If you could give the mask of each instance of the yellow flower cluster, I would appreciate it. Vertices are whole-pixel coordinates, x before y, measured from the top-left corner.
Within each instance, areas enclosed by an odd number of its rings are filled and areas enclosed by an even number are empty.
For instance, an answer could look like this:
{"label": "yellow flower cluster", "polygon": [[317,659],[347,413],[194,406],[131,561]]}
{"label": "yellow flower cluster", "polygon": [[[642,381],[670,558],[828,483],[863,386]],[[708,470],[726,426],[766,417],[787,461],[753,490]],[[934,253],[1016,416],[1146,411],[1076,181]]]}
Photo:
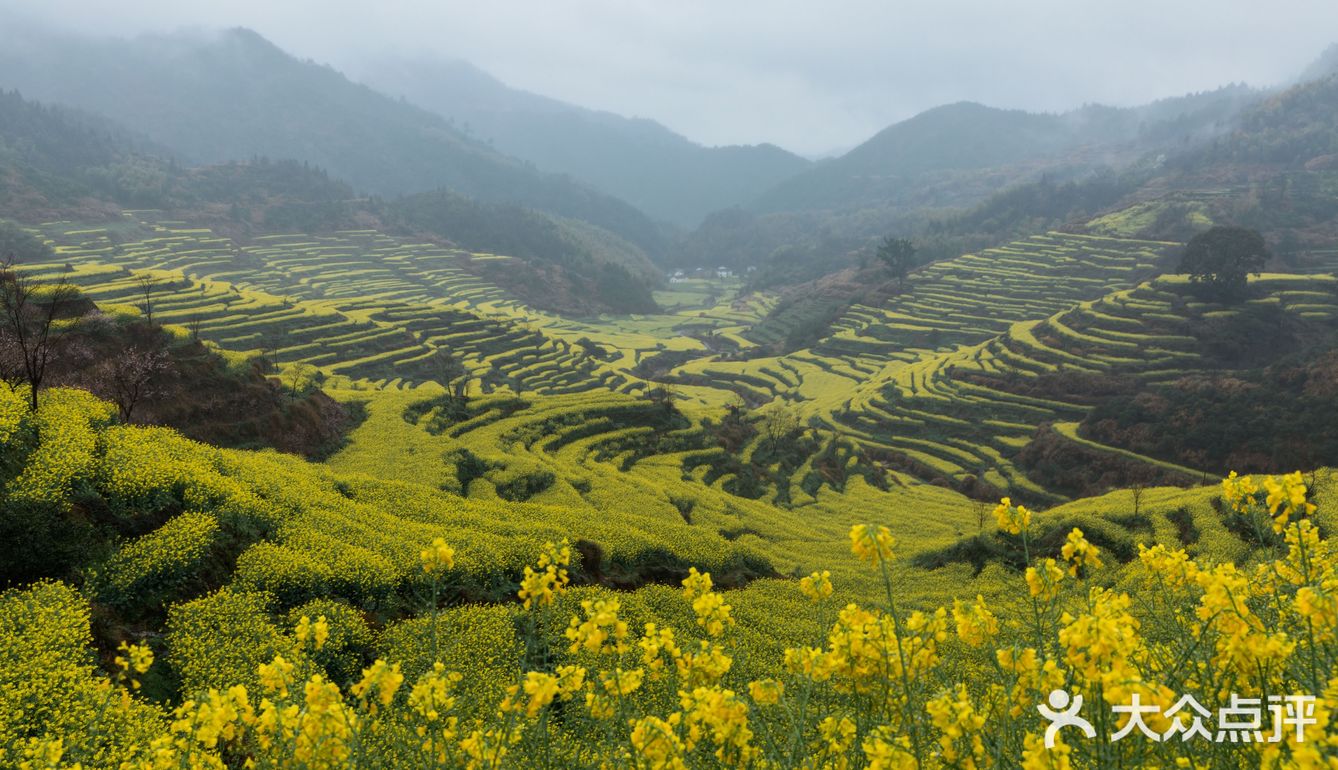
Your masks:
{"label": "yellow flower cluster", "polygon": [[637,757],[638,766],[653,770],[686,770],[687,766],[683,758],[686,748],[680,736],[681,714],[675,712],[667,719],[651,716],[642,717],[634,722],[630,740]]}
{"label": "yellow flower cluster", "polygon": [[376,660],[372,666],[364,670],[362,679],[351,687],[351,692],[367,709],[370,713],[375,714],[377,709],[389,705],[404,682],[404,677],[400,669],[400,663],[388,664],[383,660]]}
{"label": "yellow flower cluster", "polygon": [[706,686],[712,686],[720,682],[732,667],[733,660],[719,645],[704,640],[699,642],[697,650],[683,650],[675,657],[676,669],[679,679],[689,687]]}
{"label": "yellow flower cluster", "polygon": [[1027,567],[1025,574],[1025,579],[1031,596],[1042,602],[1051,602],[1058,596],[1061,583],[1065,575],[1065,571],[1059,567],[1056,561],[1050,557],[1039,561],[1036,565]]}
{"label": "yellow flower cluster", "polygon": [[122,671],[128,673],[132,671],[137,674],[145,674],[153,662],[154,657],[150,648],[146,644],[130,645],[123,641],[118,648],[118,654],[114,660],[115,665]]}
{"label": "yellow flower cluster", "polygon": [[571,642],[570,651],[574,653],[582,650],[598,654],[624,654],[628,648],[627,642],[628,630],[627,624],[618,617],[620,602],[615,599],[582,600],[581,607],[585,615],[584,620],[573,616],[565,635]]}
{"label": "yellow flower cluster", "polygon": [[993,640],[999,631],[999,620],[987,606],[983,596],[977,595],[975,602],[969,605],[955,599],[952,612],[958,637],[965,643],[973,647],[981,647]]}
{"label": "yellow flower cluster", "polygon": [[1004,497],[994,510],[993,513],[1000,530],[1013,535],[1020,534],[1027,530],[1030,525],[1032,517],[1032,512],[1024,506],[1019,505],[1014,506],[1009,497]]}
{"label": "yellow flower cluster", "polygon": [[897,736],[892,729],[886,726],[882,726],[872,731],[862,742],[862,749],[867,761],[866,770],[918,770],[920,764],[912,750],[910,738],[905,735]]}
{"label": "yellow flower cluster", "polygon": [[[1289,521],[1310,516],[1316,509],[1316,505],[1308,501],[1306,485],[1300,471],[1280,476],[1266,476],[1258,483],[1250,476],[1240,476],[1233,470],[1222,483],[1222,497],[1229,508],[1239,514],[1247,514],[1256,506],[1262,503],[1270,518],[1273,531],[1278,534],[1282,534]],[[1263,500],[1259,499],[1262,492]]]}
{"label": "yellow flower cluster", "polygon": [[642,637],[636,644],[642,652],[641,661],[650,681],[658,681],[663,678],[667,669],[666,658],[675,662],[681,657],[672,628],[660,628],[654,623],[646,623]]}
{"label": "yellow flower cluster", "polygon": [[[1238,562],[1206,563],[1164,545],[1141,546],[1136,564],[1108,568],[1080,529],[1070,531],[1058,559],[1039,558],[1011,578],[1014,597],[956,599],[947,607],[900,608],[887,563],[894,558],[890,533],[865,526],[851,529],[850,552],[879,572],[886,595],[880,603],[848,603],[811,638],[786,647],[780,660],[756,660],[731,632],[732,610],[708,573],[691,569],[678,594],[653,588],[656,604],[621,600],[602,588],[571,589],[582,598],[559,647],[548,643],[561,629],[531,624],[525,654],[513,653],[490,696],[439,660],[375,661],[347,680],[335,679],[318,661],[337,636],[326,610],[290,617],[291,635],[266,620],[265,598],[230,588],[172,609],[166,642],[170,661],[188,683],[187,697],[168,717],[133,691],[155,662],[147,646],[126,644],[117,652],[115,677],[97,676],[87,658],[89,611],[72,589],[48,585],[0,596],[0,686],[0,727],[0,765],[23,767],[213,768],[554,767],[944,768],[1157,766],[1306,768],[1338,767],[1338,551],[1311,518],[1307,491],[1295,474],[1243,494],[1238,512],[1273,521],[1287,509],[1280,545],[1265,545]],[[1239,697],[1314,695],[1304,744],[1289,733],[1275,740],[1223,741],[1181,739],[1192,715],[1168,716],[1181,694],[1191,694],[1213,715]],[[1043,746],[1047,723],[1035,709],[1057,688],[1083,696],[1097,736],[1080,741],[1067,729],[1053,748]],[[551,575],[525,593],[531,618],[548,617],[537,608],[564,605],[566,546],[549,543],[528,576]],[[223,634],[245,637],[251,655],[206,665],[211,643]],[[831,597],[830,574],[817,572],[798,582],[795,607]],[[425,550],[422,562],[434,574],[450,570],[454,552],[439,541]],[[1138,698],[1144,731],[1166,739],[1139,739],[1127,715],[1102,717]],[[515,605],[492,607],[506,635],[517,629]],[[627,622],[650,607],[657,617],[634,635]],[[697,623],[674,629],[663,619],[688,616]],[[226,665],[249,681],[225,681]],[[471,605],[460,617],[478,618],[482,608]],[[1008,515],[1023,533],[1026,516]],[[431,621],[450,614],[433,605]],[[425,625],[407,620],[406,635]]]}
{"label": "yellow flower cluster", "polygon": [[687,577],[681,581],[685,598],[691,602],[699,626],[706,630],[707,634],[713,637],[721,635],[726,628],[733,625],[732,607],[724,602],[723,596],[713,590],[713,584],[710,574],[699,572],[696,567],[691,567]]}
{"label": "yellow flower cluster", "polygon": [[831,597],[833,590],[830,570],[814,571],[808,576],[800,579],[799,583],[801,592],[813,602],[819,602]]}
{"label": "yellow flower cluster", "polygon": [[453,569],[455,565],[455,550],[447,544],[443,538],[435,538],[429,547],[420,551],[420,559],[423,571],[427,573],[438,573]]}
{"label": "yellow flower cluster", "polygon": [[756,752],[752,744],[753,733],[749,727],[748,706],[732,691],[715,687],[699,687],[679,693],[685,731],[684,748],[691,750],[708,736],[716,748],[714,755],[717,760],[727,766],[746,766]]}
{"label": "yellow flower cluster", "polygon": [[457,702],[454,690],[463,677],[457,672],[447,672],[443,663],[437,662],[412,687],[407,699],[408,717],[416,722],[413,733],[418,740],[417,748],[428,762],[440,765],[446,764],[454,749],[454,743],[458,735],[459,718],[455,713]]}
{"label": "yellow flower cluster", "polygon": [[294,636],[300,646],[305,647],[310,642],[312,648],[318,650],[324,647],[330,636],[330,630],[328,622],[325,616],[321,614],[314,623],[309,616],[302,616],[295,629]]}
{"label": "yellow flower cluster", "polygon": [[1100,569],[1104,565],[1099,557],[1098,549],[1087,540],[1081,529],[1075,527],[1068,535],[1064,544],[1061,549],[1061,557],[1069,563],[1069,574],[1075,577],[1079,576],[1080,572]]}
{"label": "yellow flower cluster", "polygon": [[939,731],[939,755],[947,766],[974,770],[990,766],[993,760],[984,746],[983,729],[986,723],[986,717],[977,711],[964,685],[958,684],[953,690],[929,701],[925,706],[933,726]]}
{"label": "yellow flower cluster", "polygon": [[865,524],[855,524],[851,529],[849,534],[852,553],[862,560],[877,564],[890,561],[893,555],[895,540],[886,526],[879,525],[875,528]]}
{"label": "yellow flower cluster", "polygon": [[541,606],[551,605],[557,596],[564,592],[569,582],[568,568],[571,560],[571,546],[565,538],[560,544],[549,542],[545,544],[540,556],[537,569],[527,565],[520,585],[519,596],[526,610],[537,604]]}
{"label": "yellow flower cluster", "polygon": [[776,705],[784,694],[784,683],[775,679],[768,678],[754,681],[749,684],[749,694],[755,703],[764,706]]}
{"label": "yellow flower cluster", "polygon": [[540,712],[558,699],[569,700],[584,688],[586,681],[586,669],[571,664],[560,668],[554,673],[534,671],[527,672],[520,684],[509,687],[500,709],[503,713],[522,712],[528,719],[534,719],[539,716]]}
{"label": "yellow flower cluster", "polygon": [[793,649],[786,652],[787,662],[800,661],[799,669],[816,681],[831,680],[839,691],[867,694],[882,693],[890,702],[902,697],[898,691],[887,687],[888,680],[912,679],[922,675],[938,662],[938,645],[947,638],[947,609],[941,608],[932,613],[914,612],[899,627],[892,615],[851,604],[841,610],[826,640],[826,649],[809,651]]}

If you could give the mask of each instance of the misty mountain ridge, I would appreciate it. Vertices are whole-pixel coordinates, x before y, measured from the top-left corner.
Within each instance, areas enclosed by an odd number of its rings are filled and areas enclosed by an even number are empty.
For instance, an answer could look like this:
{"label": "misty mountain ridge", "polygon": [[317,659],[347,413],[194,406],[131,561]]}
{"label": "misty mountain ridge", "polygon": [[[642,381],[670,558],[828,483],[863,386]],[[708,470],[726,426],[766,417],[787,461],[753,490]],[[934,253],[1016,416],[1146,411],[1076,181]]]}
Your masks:
{"label": "misty mountain ridge", "polygon": [[1326,48],[1320,55],[1301,75],[1296,82],[1301,83],[1308,81],[1316,80],[1338,74],[1338,43],[1334,43]]}
{"label": "misty mountain ridge", "polygon": [[437,115],[352,82],[334,69],[295,59],[251,30],[234,29],[221,32],[146,36],[132,40],[75,38],[22,32],[0,49],[0,87],[16,88],[30,98],[77,107],[102,114],[195,163],[216,163],[255,157],[290,158],[315,164],[363,191],[390,196],[446,188],[485,201],[513,203],[600,225],[653,254],[664,248],[661,227],[631,205],[564,176],[539,172],[532,165],[506,156],[455,129]]}
{"label": "misty mountain ridge", "polygon": [[485,140],[502,152],[533,162],[539,169],[573,175],[655,216],[685,227],[694,227],[710,212],[750,200],[777,183],[805,169],[809,161],[773,145],[706,147],[691,141],[655,121],[581,107],[510,87],[469,63],[461,61],[394,59],[386,58],[354,65],[357,80],[436,112],[470,136]]}
{"label": "misty mountain ridge", "polygon": [[126,209],[154,209],[244,243],[267,234],[375,229],[416,243],[425,241],[516,258],[511,260],[470,262],[468,266],[535,308],[578,316],[609,312],[647,312],[656,309],[650,290],[661,274],[642,250],[598,226],[510,204],[483,202],[443,190],[409,194],[389,200],[358,197],[348,185],[306,162],[262,159],[185,167],[146,139],[102,116],[27,100],[15,92],[0,92],[0,221],[14,219],[29,225],[60,220],[123,226]]}
{"label": "misty mountain ridge", "polygon": [[[749,206],[760,212],[809,211],[855,211],[900,206],[970,206],[1009,186],[1037,179],[1041,174],[1072,179],[1105,168],[1124,168],[1152,154],[1182,151],[1230,134],[1244,110],[1279,92],[1279,87],[1255,87],[1235,82],[1212,90],[1165,98],[1132,108],[1090,104],[1061,113],[1035,113],[965,101],[932,108],[889,126],[841,156],[820,162],[760,195]],[[1332,44],[1293,81],[1303,83],[1338,74],[1338,44]],[[973,184],[958,184],[963,172],[974,172]]]}
{"label": "misty mountain ridge", "polygon": [[[966,102],[942,105],[890,126],[840,157],[812,163],[772,146],[704,148],[651,120],[618,116],[507,87],[495,78],[467,63],[386,60],[364,67],[360,76],[395,95],[352,81],[333,68],[297,60],[252,31],[145,36],[131,41],[33,37],[0,51],[0,85],[20,86],[26,94],[106,114],[185,162],[212,163],[257,157],[292,158],[313,164],[362,192],[427,196],[409,204],[423,222],[423,200],[440,207],[435,222],[490,236],[519,215],[466,207],[444,190],[484,203],[519,206],[555,216],[565,237],[591,224],[577,240],[617,254],[617,261],[644,275],[647,255],[661,265],[764,264],[783,245],[792,261],[843,259],[875,235],[918,227],[927,218],[968,212],[1002,192],[1046,178],[1054,186],[1080,182],[1151,165],[1231,134],[1243,111],[1276,92],[1235,84],[1131,108],[1089,105],[1063,113],[1036,113]],[[643,206],[681,222],[703,222],[699,237],[677,237],[622,197],[609,194],[616,187]],[[1089,201],[1113,200],[1133,180],[1110,186]],[[539,157],[572,170],[557,174],[542,171]],[[1050,212],[1061,185],[1040,196]],[[477,216],[488,223],[475,229],[468,218]],[[428,228],[435,236],[453,238],[438,227]]]}
{"label": "misty mountain ridge", "polygon": [[[909,203],[932,184],[925,177],[996,168],[994,190],[1024,180],[1042,169],[1066,174],[1107,165],[1124,165],[1153,150],[1207,140],[1228,131],[1233,117],[1265,93],[1244,85],[1229,85],[1213,91],[1165,99],[1133,109],[1090,104],[1065,113],[1038,113],[987,106],[976,102],[961,102],[932,108],[888,127],[839,158],[823,162],[764,193],[753,204],[762,211],[854,209],[880,205]],[[921,205],[961,205],[972,201],[943,195],[927,200],[919,199]]]}

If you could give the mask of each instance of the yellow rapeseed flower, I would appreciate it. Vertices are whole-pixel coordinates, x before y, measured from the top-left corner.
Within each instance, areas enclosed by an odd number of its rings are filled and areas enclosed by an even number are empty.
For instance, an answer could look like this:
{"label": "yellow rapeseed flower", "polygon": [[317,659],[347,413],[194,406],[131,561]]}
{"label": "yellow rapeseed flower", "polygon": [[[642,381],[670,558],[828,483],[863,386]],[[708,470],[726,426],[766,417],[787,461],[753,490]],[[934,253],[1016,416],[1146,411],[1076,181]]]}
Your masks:
{"label": "yellow rapeseed flower", "polygon": [[374,712],[378,705],[382,707],[389,706],[395,695],[405,680],[398,663],[390,664],[383,660],[377,659],[371,667],[364,669],[362,679],[351,687],[351,692]]}
{"label": "yellow rapeseed flower", "polygon": [[1021,533],[1029,527],[1033,513],[1022,505],[1014,506],[1009,497],[1003,497],[993,512],[1000,530],[1015,535]]}
{"label": "yellow rapeseed flower", "polygon": [[726,627],[734,625],[734,621],[731,615],[731,606],[725,603],[720,593],[711,592],[700,594],[693,602],[692,607],[697,619],[697,624],[704,629],[708,635],[713,637],[721,635]]}
{"label": "yellow rapeseed flower", "polygon": [[1060,585],[1065,573],[1051,557],[1042,560],[1035,566],[1027,567],[1025,574],[1025,579],[1030,591],[1031,596],[1036,598],[1043,602],[1052,601],[1058,594]]}
{"label": "yellow rapeseed flower", "polygon": [[802,594],[814,602],[819,602],[831,596],[833,592],[830,570],[814,571],[808,576],[800,579],[799,586]]}
{"label": "yellow rapeseed flower", "polygon": [[749,687],[749,694],[755,703],[766,706],[777,705],[784,693],[784,684],[778,680],[767,678],[750,682]]}
{"label": "yellow rapeseed flower", "polygon": [[895,540],[886,526],[879,526],[875,529],[865,524],[857,524],[852,526],[849,534],[852,553],[862,560],[875,564],[888,561],[892,558]]}
{"label": "yellow rapeseed flower", "polygon": [[683,760],[684,744],[678,736],[678,729],[682,715],[674,712],[667,720],[652,716],[646,716],[634,722],[630,737],[631,744],[636,754],[636,766],[654,770],[686,770],[687,767]]}
{"label": "yellow rapeseed flower", "polygon": [[712,590],[713,585],[710,573],[700,573],[696,567],[691,567],[688,575],[681,583],[684,590],[685,598],[690,601]]}
{"label": "yellow rapeseed flower", "polygon": [[1061,557],[1069,563],[1069,574],[1076,577],[1084,570],[1089,572],[1101,568],[1102,564],[1096,546],[1087,541],[1081,529],[1075,527],[1069,533],[1061,550]]}
{"label": "yellow rapeseed flower", "polygon": [[621,654],[627,651],[627,624],[618,617],[620,602],[615,599],[582,600],[581,606],[586,616],[583,621],[578,617],[573,617],[565,634],[571,642],[570,651],[574,653],[582,650],[595,653],[612,653]]}
{"label": "yellow rapeseed flower", "polygon": [[419,552],[423,570],[428,573],[437,572],[453,569],[455,553],[454,549],[447,545],[443,538],[434,538],[429,547]]}
{"label": "yellow rapeseed flower", "polygon": [[953,613],[958,637],[965,643],[974,647],[982,646],[991,640],[999,631],[999,620],[988,608],[982,595],[977,595],[976,600],[973,604],[968,605],[959,600],[954,600]]}
{"label": "yellow rapeseed flower", "polygon": [[568,540],[563,539],[560,544],[550,542],[546,543],[539,557],[537,569],[528,565],[525,567],[518,594],[526,610],[536,605],[542,606],[551,605],[556,597],[564,593],[569,581],[568,567],[571,559],[571,550]]}

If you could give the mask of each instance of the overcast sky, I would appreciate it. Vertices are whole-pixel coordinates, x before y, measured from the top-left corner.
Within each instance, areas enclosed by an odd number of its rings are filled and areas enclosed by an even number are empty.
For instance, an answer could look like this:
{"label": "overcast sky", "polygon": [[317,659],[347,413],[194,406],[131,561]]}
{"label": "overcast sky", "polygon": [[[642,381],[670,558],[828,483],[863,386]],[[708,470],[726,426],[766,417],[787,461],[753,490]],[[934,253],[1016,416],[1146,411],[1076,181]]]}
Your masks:
{"label": "overcast sky", "polygon": [[1095,101],[1123,106],[1240,81],[1263,85],[1286,81],[1338,38],[1338,0],[813,0],[367,0],[116,0],[0,0],[0,10],[91,32],[124,34],[194,27],[250,26],[296,55],[335,65],[384,52],[465,59],[517,87],[587,106],[658,121],[705,145],[771,142],[807,155],[854,146],[890,123],[939,104],[969,99],[997,106],[1059,111]]}

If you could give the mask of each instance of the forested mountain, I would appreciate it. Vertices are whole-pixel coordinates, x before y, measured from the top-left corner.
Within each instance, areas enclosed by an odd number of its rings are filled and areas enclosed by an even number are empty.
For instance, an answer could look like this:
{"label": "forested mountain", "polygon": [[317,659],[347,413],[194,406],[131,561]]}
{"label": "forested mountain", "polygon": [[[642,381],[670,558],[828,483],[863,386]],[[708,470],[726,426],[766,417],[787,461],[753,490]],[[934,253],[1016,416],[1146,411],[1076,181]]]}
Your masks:
{"label": "forested mountain", "polygon": [[507,154],[533,162],[541,170],[570,174],[628,202],[653,216],[687,227],[695,227],[708,212],[748,202],[775,184],[807,168],[810,162],[773,145],[702,147],[654,121],[588,109],[509,87],[467,62],[386,59],[355,66],[352,72],[358,79],[392,96],[399,96],[446,117],[453,126]]}
{"label": "forested mountain", "polygon": [[310,162],[365,192],[389,195],[426,191],[444,187],[481,200],[514,203],[603,226],[654,254],[664,247],[660,226],[629,204],[561,175],[544,173],[460,132],[440,116],[353,83],[331,68],[297,60],[248,29],[143,37],[132,40],[70,38],[24,30],[11,30],[0,50],[0,87],[17,89],[30,98],[78,107],[102,114],[176,152],[184,162],[217,163],[260,156]]}
{"label": "forested mountain", "polygon": [[1327,168],[1338,167],[1338,69],[1320,78],[1299,84],[1259,103],[1243,113],[1232,131],[1199,150],[1184,154],[1177,165],[1202,170],[1221,164],[1268,164],[1296,167]]}
{"label": "forested mountain", "polygon": [[805,210],[847,210],[903,205],[968,205],[1009,184],[1034,179],[1040,171],[1071,176],[1106,165],[1126,163],[1151,149],[1182,146],[1224,132],[1239,109],[1259,98],[1259,93],[1245,86],[1230,86],[1211,92],[1164,100],[1138,108],[1124,109],[1093,105],[1061,114],[1039,114],[963,102],[934,108],[887,128],[844,155],[779,184],[759,197],[755,206],[766,211]]}
{"label": "forested mountain", "polygon": [[162,154],[168,151],[106,118],[72,109],[43,105],[11,92],[0,92],[0,219],[10,218],[31,224],[63,219],[103,222],[119,219],[121,208],[161,209],[243,241],[269,233],[317,232],[370,227],[471,250],[517,257],[519,261],[489,277],[537,307],[578,314],[609,311],[644,312],[655,308],[650,289],[659,278],[644,250],[596,226],[514,205],[482,202],[440,189],[387,199],[357,197],[349,186],[306,162],[263,159],[188,167]]}
{"label": "forested mountain", "polygon": [[[61,206],[71,206],[82,199],[99,195],[128,198],[137,197],[137,190],[121,189],[120,184],[132,185],[130,174],[122,181],[116,170],[131,167],[140,148],[148,144],[146,140],[101,117],[71,109],[43,105],[23,99],[18,93],[0,91],[0,204],[10,216],[29,214],[38,219]],[[149,174],[145,180],[149,186],[159,186],[158,174]]]}

